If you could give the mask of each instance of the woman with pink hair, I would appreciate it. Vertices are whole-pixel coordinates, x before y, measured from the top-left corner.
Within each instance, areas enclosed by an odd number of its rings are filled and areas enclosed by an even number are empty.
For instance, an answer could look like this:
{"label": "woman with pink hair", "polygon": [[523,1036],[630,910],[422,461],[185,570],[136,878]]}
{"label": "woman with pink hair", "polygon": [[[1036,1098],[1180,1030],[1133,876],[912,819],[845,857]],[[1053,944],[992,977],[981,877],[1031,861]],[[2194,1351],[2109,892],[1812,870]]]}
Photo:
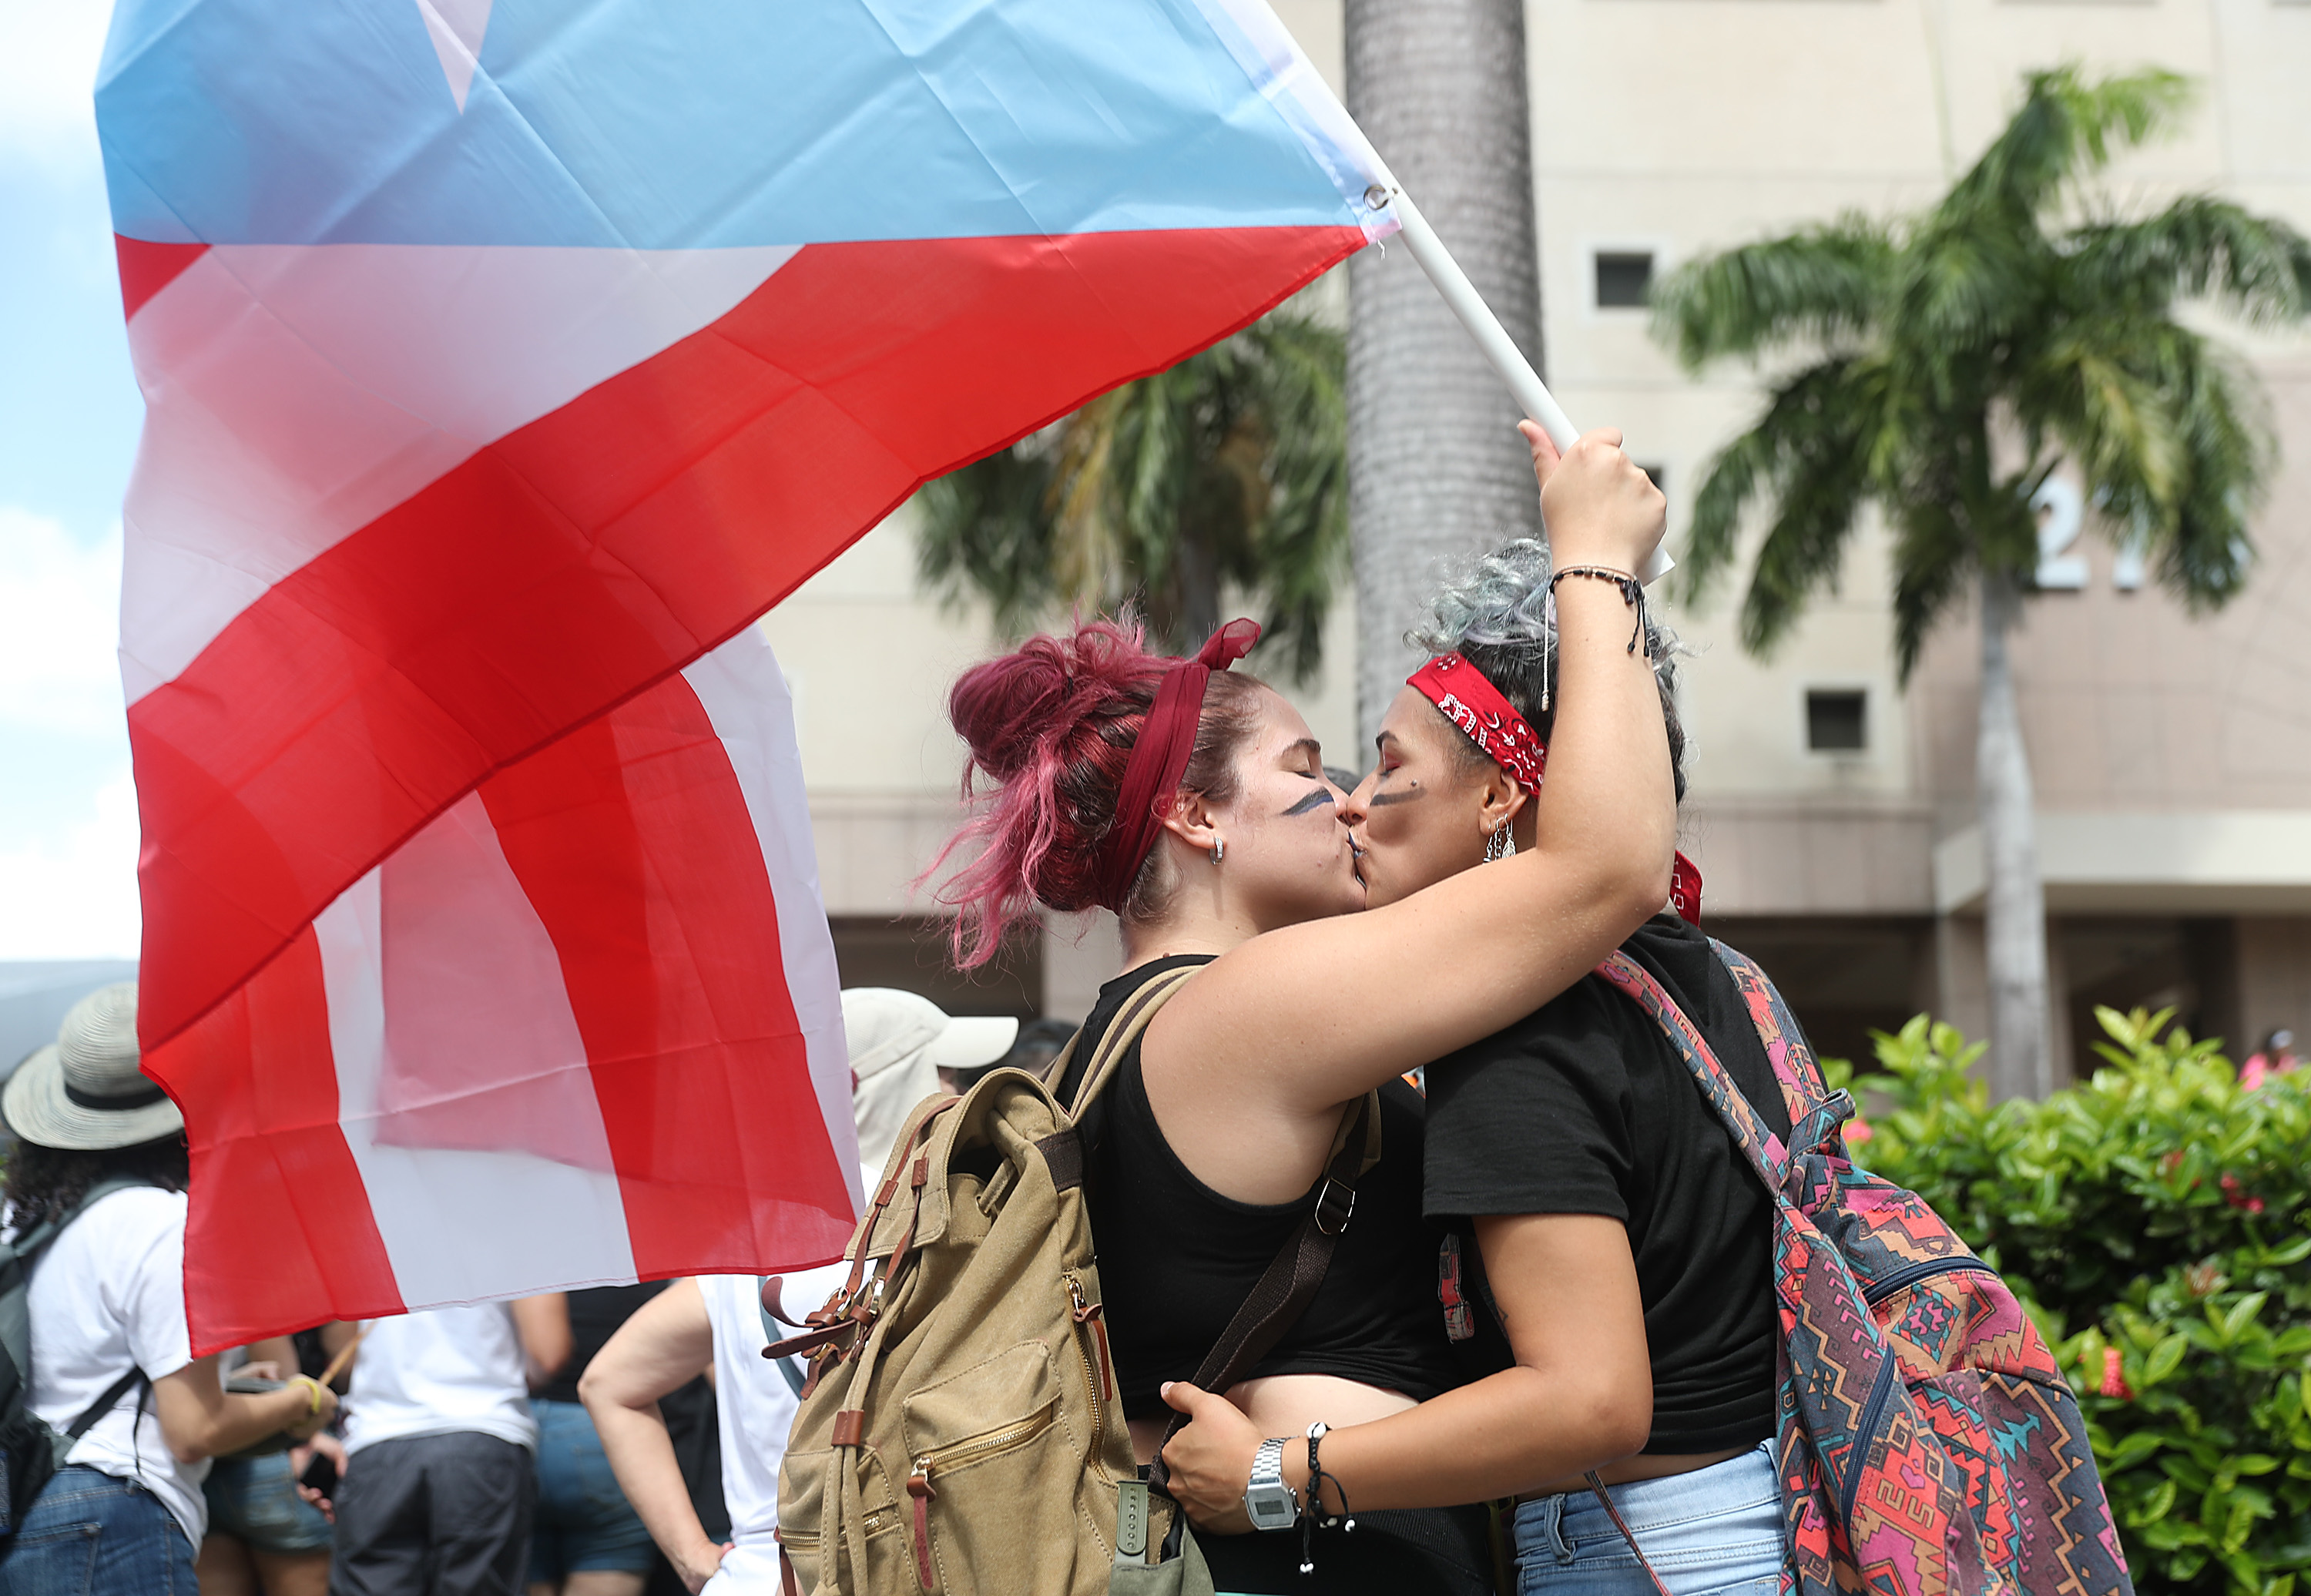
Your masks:
{"label": "woman with pink hair", "polygon": [[[1675,807],[1660,702],[1628,606],[1663,525],[1663,499],[1608,432],[1586,436],[1559,463],[1544,436],[1528,424],[1547,519],[1562,568],[1602,577],[1563,585],[1558,706],[1539,845],[1370,913],[1336,789],[1306,723],[1277,693],[1228,668],[1258,634],[1248,622],[1224,628],[1192,661],[1149,656],[1134,630],[1102,622],[1030,642],[964,675],[952,693],[952,719],[972,749],[966,784],[982,807],[957,841],[977,851],[942,894],[958,906],[962,962],[983,962],[1008,928],[1043,910],[1112,909],[1121,920],[1126,972],[1103,990],[1077,1048],[1080,1061],[1149,981],[1191,964],[1200,970],[1156,1016],[1086,1120],[1086,1177],[1122,1405],[1142,1461],[1155,1456],[1168,1417],[1161,1387],[1192,1376],[1268,1264],[1317,1201],[1319,1178],[1347,1113],[1381,1087],[1382,1156],[1356,1183],[1355,1211],[1311,1305],[1228,1395],[1271,1437],[1403,1411],[1456,1382],[1435,1304],[1436,1234],[1420,1217],[1420,1103],[1399,1076],[1495,1031],[1575,981],[1660,905],[1668,892]],[[1350,1547],[1332,1527],[1309,1536],[1325,1592],[1484,1592],[1491,1574],[1481,1510],[1428,1510],[1364,1518]],[[1205,1539],[1219,1588],[1251,1592],[1304,1591],[1302,1535]]]}

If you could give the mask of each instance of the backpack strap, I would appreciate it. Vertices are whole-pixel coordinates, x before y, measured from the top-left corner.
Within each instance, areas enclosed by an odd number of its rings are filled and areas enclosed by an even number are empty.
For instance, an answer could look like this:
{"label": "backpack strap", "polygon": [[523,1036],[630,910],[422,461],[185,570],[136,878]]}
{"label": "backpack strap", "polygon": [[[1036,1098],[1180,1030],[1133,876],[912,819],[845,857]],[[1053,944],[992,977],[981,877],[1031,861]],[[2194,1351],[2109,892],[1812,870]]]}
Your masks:
{"label": "backpack strap", "polygon": [[1650,972],[1626,954],[1617,950],[1595,971],[1650,1014],[1676,1050],[1749,1163],[1771,1192],[1779,1192],[1789,1161],[1788,1148],[1743,1094],[1696,1027]]}
{"label": "backpack strap", "polygon": [[[55,1441],[55,1455],[58,1467],[63,1466],[64,1459],[81,1438],[132,1389],[149,1388],[149,1380],[141,1367],[133,1366],[94,1400]],[[141,1421],[142,1402],[140,1394],[139,1414]]]}
{"label": "backpack strap", "polygon": [[1775,1073],[1792,1125],[1796,1126],[1822,1107],[1833,1096],[1801,1028],[1772,981],[1752,958],[1712,938],[1710,945],[1740,993]]}
{"label": "backpack strap", "polygon": [[[95,1183],[84,1192],[70,1211],[60,1217],[48,1219],[14,1237],[0,1259],[0,1347],[27,1388],[30,1381],[31,1357],[28,1293],[31,1273],[36,1261],[64,1231],[99,1201],[120,1190],[154,1184],[146,1179],[131,1176],[113,1176]],[[106,1406],[118,1396],[117,1391],[106,1399]]]}
{"label": "backpack strap", "polygon": [[[1272,1260],[1192,1378],[1199,1389],[1222,1394],[1244,1376],[1302,1317],[1321,1283],[1355,1207],[1354,1183],[1369,1161],[1376,1161],[1379,1124],[1377,1092],[1370,1092],[1345,1109],[1341,1130],[1311,1209]],[[1161,1451],[1188,1421],[1187,1414],[1173,1411],[1150,1465],[1149,1481],[1156,1490],[1166,1490],[1168,1473]]]}
{"label": "backpack strap", "polygon": [[1657,1596],[1674,1596],[1651,1564],[1639,1546],[1633,1531],[1613,1501],[1599,1472],[1592,1470],[1583,1476],[1652,1584]]}
{"label": "backpack strap", "polygon": [[[1200,964],[1182,967],[1153,978],[1131,995],[1094,1048],[1078,1090],[1067,1108],[1070,1120],[1079,1121],[1095,1098],[1104,1090],[1120,1069],[1124,1054],[1142,1035],[1158,1010],[1175,995],[1204,967]],[[1049,1078],[1054,1086],[1062,1082],[1082,1035],[1078,1031],[1055,1062]]]}

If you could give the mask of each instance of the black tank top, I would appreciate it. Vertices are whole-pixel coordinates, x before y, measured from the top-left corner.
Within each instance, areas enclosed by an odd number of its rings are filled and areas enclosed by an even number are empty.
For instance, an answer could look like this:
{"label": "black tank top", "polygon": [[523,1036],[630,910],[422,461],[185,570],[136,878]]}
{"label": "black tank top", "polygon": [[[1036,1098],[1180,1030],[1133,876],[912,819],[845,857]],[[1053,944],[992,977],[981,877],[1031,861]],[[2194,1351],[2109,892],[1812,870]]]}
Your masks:
{"label": "black tank top", "polygon": [[[1246,1205],[1211,1190],[1190,1173],[1166,1142],[1148,1103],[1136,1041],[1086,1121],[1086,1188],[1121,1401],[1131,1418],[1168,1415],[1157,1391],[1164,1381],[1190,1378],[1313,1201],[1313,1193],[1282,1205]],[[1459,1382],[1436,1295],[1437,1250],[1444,1227],[1422,1217],[1422,1099],[1400,1080],[1381,1089],[1382,1157],[1357,1183],[1356,1209],[1318,1292],[1302,1318],[1253,1369],[1253,1377],[1293,1374],[1333,1374],[1426,1400]],[[1058,1095],[1065,1104],[1079,1086],[1084,1065],[1123,1004],[1147,981],[1172,969],[1209,962],[1211,955],[1176,955],[1141,965],[1103,986]]]}

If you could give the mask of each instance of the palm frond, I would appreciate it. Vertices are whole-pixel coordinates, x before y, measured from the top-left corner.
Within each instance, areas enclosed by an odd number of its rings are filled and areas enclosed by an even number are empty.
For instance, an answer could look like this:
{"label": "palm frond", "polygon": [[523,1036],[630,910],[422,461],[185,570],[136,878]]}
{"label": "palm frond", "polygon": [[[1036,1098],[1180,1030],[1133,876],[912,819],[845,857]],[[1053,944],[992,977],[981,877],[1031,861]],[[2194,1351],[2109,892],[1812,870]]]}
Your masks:
{"label": "palm frond", "polygon": [[1870,465],[1884,393],[1877,364],[1843,356],[1811,366],[1775,388],[1758,420],[1711,462],[1696,498],[1693,528],[1685,553],[1687,594],[1700,597],[1734,557],[1746,510],[1753,501],[1769,501],[1773,517],[1759,551],[1743,605],[1743,640],[1752,652],[1765,652],[1783,637],[1811,593],[1835,580],[1856,511],[1871,490]]}
{"label": "palm frond", "polygon": [[2089,82],[2074,64],[2028,74],[2022,104],[1995,140],[1936,208],[1937,220],[1964,227],[2003,221],[2008,226],[2036,215],[2056,200],[2065,187],[2106,167],[2118,147],[2138,145],[2167,126],[2193,97],[2190,80],[2170,71],[2152,69]]}
{"label": "palm frond", "polygon": [[927,484],[916,500],[922,516],[917,553],[919,575],[926,586],[955,604],[972,592],[989,601],[999,628],[1016,632],[1055,599],[1051,524],[1045,507],[1051,483],[1051,457],[1040,440],[1031,439]]}
{"label": "palm frond", "polygon": [[1894,535],[1896,656],[1898,680],[1906,685],[1928,635],[1956,598],[1977,566],[1972,540],[1954,512],[1950,494],[1925,491],[1888,507]]}
{"label": "palm frond", "polygon": [[1656,340],[1670,345],[1689,371],[1722,357],[1755,357],[1775,347],[1804,340],[1829,345],[1870,333],[1883,313],[1897,246],[1884,228],[1851,214],[1834,222],[1738,248],[1689,263],[1670,275],[1653,290],[1652,327]]}
{"label": "palm frond", "polygon": [[2065,240],[2072,295],[2147,310],[2163,310],[2174,297],[2203,297],[2252,326],[2272,326],[2299,321],[2311,308],[2311,241],[2281,220],[2255,215],[2235,203],[2208,196],[2188,196],[2154,216],[2135,222],[2096,223],[2074,230]]}

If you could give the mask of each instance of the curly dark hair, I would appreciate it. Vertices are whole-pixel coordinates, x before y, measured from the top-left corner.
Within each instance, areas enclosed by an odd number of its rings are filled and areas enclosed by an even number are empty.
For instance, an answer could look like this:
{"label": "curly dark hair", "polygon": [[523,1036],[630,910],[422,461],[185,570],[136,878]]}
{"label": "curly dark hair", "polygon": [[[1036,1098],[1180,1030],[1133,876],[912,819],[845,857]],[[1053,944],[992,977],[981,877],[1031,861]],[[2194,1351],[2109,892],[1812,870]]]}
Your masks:
{"label": "curly dark hair", "polygon": [[49,1219],[60,1220],[71,1213],[90,1188],[114,1176],[137,1179],[171,1191],[184,1191],[188,1184],[188,1147],[182,1130],[165,1137],[122,1147],[98,1150],[57,1148],[30,1141],[19,1141],[8,1156],[4,1192],[15,1227],[21,1233]]}

